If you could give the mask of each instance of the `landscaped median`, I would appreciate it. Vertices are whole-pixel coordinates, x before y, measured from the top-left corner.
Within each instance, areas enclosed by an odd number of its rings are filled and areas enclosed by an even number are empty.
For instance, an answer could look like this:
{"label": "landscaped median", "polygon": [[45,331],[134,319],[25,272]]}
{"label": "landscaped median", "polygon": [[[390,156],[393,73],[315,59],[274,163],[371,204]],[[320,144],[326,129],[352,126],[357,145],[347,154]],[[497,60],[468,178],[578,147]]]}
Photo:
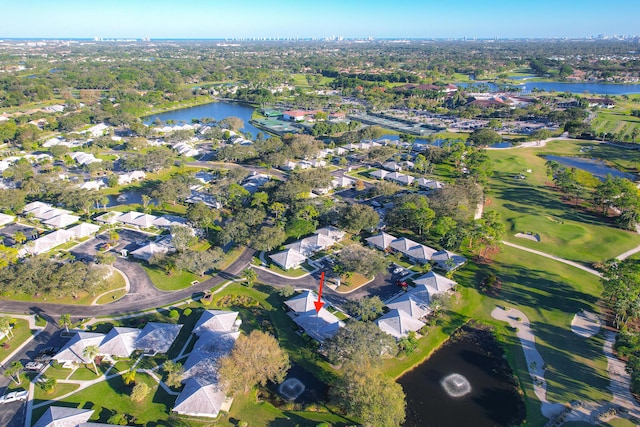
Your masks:
{"label": "landscaped median", "polygon": [[352,273],[347,277],[346,275],[341,278],[340,285],[334,290],[339,293],[346,294],[353,292],[358,289],[366,285],[374,280],[374,278],[369,279],[365,276],[359,273]]}

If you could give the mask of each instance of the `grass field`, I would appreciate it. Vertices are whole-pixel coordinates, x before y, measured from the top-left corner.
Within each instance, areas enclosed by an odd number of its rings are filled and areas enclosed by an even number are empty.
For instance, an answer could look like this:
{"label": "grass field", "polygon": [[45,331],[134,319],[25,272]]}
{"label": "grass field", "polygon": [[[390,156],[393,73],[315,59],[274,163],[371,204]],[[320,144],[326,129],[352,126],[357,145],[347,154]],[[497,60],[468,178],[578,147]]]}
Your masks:
{"label": "grass field", "polygon": [[636,96],[631,96],[626,99],[622,97],[616,97],[616,106],[612,109],[601,109],[597,111],[596,116],[591,124],[597,135],[608,133],[621,136],[623,141],[632,142],[635,134],[635,141],[639,141],[640,131],[640,118],[629,115],[631,111],[640,109],[640,97]]}
{"label": "grass field", "polygon": [[192,282],[196,280],[200,282],[208,279],[210,276],[201,277],[186,271],[176,271],[170,276],[160,269],[156,267],[143,264],[141,265],[153,283],[158,289],[166,291],[173,291],[183,289],[190,287]]}
{"label": "grass field", "polygon": [[31,336],[33,333],[29,327],[28,320],[17,318],[15,321],[14,326],[12,331],[14,335],[8,338],[6,337],[0,339],[0,360],[2,360],[6,357]]}
{"label": "grass field", "polygon": [[[595,144],[583,142],[553,141],[545,147],[507,150],[492,150],[488,152],[494,164],[495,173],[490,182],[485,209],[496,210],[501,214],[507,226],[507,233],[505,240],[578,262],[589,263],[604,261],[640,244],[640,235],[611,226],[611,221],[592,213],[576,208],[561,200],[561,194],[548,185],[545,164],[545,160],[541,155],[548,154],[571,155],[580,153],[580,148]],[[632,161],[629,157],[637,155],[609,146],[600,146],[588,151],[589,155],[611,161],[616,153],[619,158],[628,156],[624,163],[629,166]],[[514,237],[517,232],[530,232],[541,235],[540,243]],[[513,177],[521,172],[526,176],[526,180],[518,180]]]}

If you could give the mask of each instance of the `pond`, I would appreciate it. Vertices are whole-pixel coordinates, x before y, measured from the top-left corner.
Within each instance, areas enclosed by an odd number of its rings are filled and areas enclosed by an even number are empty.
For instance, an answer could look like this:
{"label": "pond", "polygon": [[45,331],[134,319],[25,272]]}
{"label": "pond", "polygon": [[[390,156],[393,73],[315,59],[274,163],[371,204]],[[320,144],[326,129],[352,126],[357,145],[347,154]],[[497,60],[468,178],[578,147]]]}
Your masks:
{"label": "pond", "polygon": [[[296,403],[307,404],[311,404],[321,402],[326,402],[328,399],[328,386],[319,380],[309,371],[292,361],[291,366],[283,383],[287,382],[287,380],[296,379],[296,382],[302,385],[300,395],[300,390],[296,390],[294,394],[296,397],[290,400]],[[278,395],[284,400],[289,400],[286,391],[283,393],[280,387],[272,383],[268,383],[268,388],[274,395]],[[278,405],[277,400],[272,403]]]}
{"label": "pond", "polygon": [[465,326],[427,360],[398,379],[406,394],[407,408],[405,427],[456,427],[463,426],[488,427],[520,425],[525,415],[525,406],[518,392],[516,382],[504,357],[504,353],[489,331]]}
{"label": "pond", "polygon": [[604,180],[609,173],[611,176],[626,178],[632,181],[637,179],[636,175],[629,173],[625,173],[615,168],[606,165],[604,161],[598,159],[578,157],[572,157],[549,155],[544,156],[545,160],[555,161],[563,165],[587,171],[599,179]]}
{"label": "pond", "polygon": [[145,124],[151,124],[157,119],[161,120],[164,124],[167,120],[172,120],[177,124],[184,123],[189,124],[194,119],[212,118],[218,121],[231,116],[238,117],[244,121],[244,126],[240,131],[244,133],[249,132],[254,139],[259,132],[266,133],[249,124],[254,108],[245,104],[228,102],[214,102],[197,106],[189,107],[148,116],[143,119]]}
{"label": "pond", "polygon": [[554,92],[580,94],[622,95],[627,94],[635,94],[640,93],[640,84],[623,84],[601,83],[556,82],[527,82],[516,85],[499,85],[489,82],[478,81],[471,83],[455,83],[462,88],[467,88],[471,91],[486,92],[486,91],[497,92],[506,87],[511,87],[516,89],[522,94],[527,94],[536,91]]}

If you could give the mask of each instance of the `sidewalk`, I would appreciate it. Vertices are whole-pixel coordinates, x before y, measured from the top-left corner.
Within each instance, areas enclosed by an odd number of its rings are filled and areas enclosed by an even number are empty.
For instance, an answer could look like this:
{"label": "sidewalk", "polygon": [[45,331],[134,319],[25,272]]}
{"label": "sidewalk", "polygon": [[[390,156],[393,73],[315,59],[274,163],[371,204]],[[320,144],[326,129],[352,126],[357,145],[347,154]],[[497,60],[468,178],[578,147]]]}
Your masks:
{"label": "sidewalk", "polygon": [[30,329],[37,331],[29,337],[21,344],[11,353],[0,362],[0,364],[4,366],[9,361],[13,358],[16,353],[17,353],[40,334],[44,330],[46,326],[37,326],[35,322],[35,317],[32,315],[15,315],[11,314],[10,316],[16,318],[24,319],[28,321]]}

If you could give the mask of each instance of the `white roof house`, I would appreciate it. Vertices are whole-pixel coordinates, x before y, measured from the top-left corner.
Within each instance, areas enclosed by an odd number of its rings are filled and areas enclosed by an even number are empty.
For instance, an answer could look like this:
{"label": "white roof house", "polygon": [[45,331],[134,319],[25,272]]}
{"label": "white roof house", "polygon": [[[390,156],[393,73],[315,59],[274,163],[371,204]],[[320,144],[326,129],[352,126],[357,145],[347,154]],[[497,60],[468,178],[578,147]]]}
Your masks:
{"label": "white roof house", "polygon": [[398,172],[402,171],[403,168],[402,167],[399,163],[391,161],[387,162],[382,165],[384,169],[391,171],[394,171]]}
{"label": "white roof house", "polygon": [[51,208],[47,210],[44,208],[38,208],[28,212],[40,220],[47,220],[63,214],[70,214],[73,212],[63,209],[55,208]]}
{"label": "white roof house", "polygon": [[413,281],[415,285],[421,285],[425,286],[428,290],[430,295],[433,295],[445,292],[455,286],[457,282],[440,275],[432,271],[431,271]]}
{"label": "white roof house", "polygon": [[66,230],[67,232],[72,233],[74,238],[78,239],[86,237],[93,235],[98,232],[100,228],[98,225],[87,223],[81,223],[77,225]]}
{"label": "white roof house", "polygon": [[238,317],[239,313],[237,312],[221,310],[206,310],[201,315],[193,330],[196,335],[200,335],[203,331],[226,332],[234,332],[238,330],[241,321]]}
{"label": "white roof house", "polygon": [[69,407],[50,406],[32,427],[77,427],[87,423],[94,412],[94,410],[88,409],[81,409]]}
{"label": "white roof house", "polygon": [[130,211],[117,217],[116,221],[141,228],[148,228],[152,226],[154,221],[158,219],[156,216],[134,211]]}
{"label": "white roof house", "polygon": [[424,263],[428,262],[436,251],[436,250],[424,245],[418,243],[412,240],[403,237],[392,241],[389,246],[392,249],[402,253],[404,255],[415,261]]}
{"label": "white roof house", "polygon": [[84,349],[89,346],[100,346],[105,336],[105,334],[80,331],[75,334],[62,348],[53,358],[56,361],[67,366],[74,363],[92,363],[89,359],[84,357]]}
{"label": "white roof house", "polygon": [[145,245],[131,252],[134,258],[140,259],[145,261],[149,261],[154,255],[159,254],[166,254],[174,250],[171,246],[166,244],[162,244],[162,242],[150,242]]}
{"label": "white roof house", "polygon": [[387,306],[391,309],[395,309],[402,310],[415,319],[419,319],[426,316],[431,313],[430,302],[431,302],[429,292],[426,286],[421,285],[403,294],[394,300],[388,303]]}
{"label": "white roof house", "polygon": [[427,189],[441,189],[444,185],[443,183],[438,181],[426,179],[427,178],[420,178],[417,180],[417,184],[420,188]]}
{"label": "white roof house", "polygon": [[467,261],[465,257],[445,250],[437,252],[433,254],[432,259],[436,264],[440,268],[446,271],[454,270],[462,265]]}
{"label": "white roof house", "polygon": [[160,228],[169,228],[175,226],[181,226],[185,225],[188,221],[184,218],[170,215],[164,215],[164,216],[156,218],[152,223],[153,226]]}
{"label": "white roof house", "polygon": [[397,172],[392,172],[385,175],[384,179],[393,181],[403,185],[409,185],[416,179],[412,176],[408,175]]}
{"label": "white roof house", "polygon": [[381,179],[385,179],[386,176],[389,175],[390,172],[384,170],[378,169],[377,170],[370,172],[369,173],[370,176],[376,178]]}
{"label": "white roof house", "polygon": [[325,339],[333,337],[338,331],[340,327],[344,327],[344,323],[323,307],[317,314],[314,307],[314,310],[308,312],[295,317],[293,320],[297,324],[310,336],[320,342],[323,342]]}
{"label": "white roof house", "polygon": [[148,322],[140,333],[136,341],[136,349],[141,350],[147,353],[166,353],[179,333],[183,325],[179,324],[171,324],[152,322]]}
{"label": "white roof house", "polygon": [[57,230],[53,232],[34,240],[28,241],[20,252],[20,256],[23,256],[27,254],[38,255],[47,252],[56,247],[67,242],[74,238],[73,234],[66,230]]}
{"label": "white roof house", "polygon": [[228,411],[231,405],[232,399],[227,397],[225,391],[218,382],[211,382],[207,380],[196,377],[191,377],[185,381],[183,389],[176,400],[172,411],[179,414],[192,416],[205,417],[217,417],[220,411]]}
{"label": "white roof house", "polygon": [[332,188],[349,188],[354,186],[356,182],[354,179],[343,176],[339,176],[339,177],[334,178],[331,183]]}
{"label": "white roof house", "polygon": [[294,249],[288,249],[283,251],[270,255],[269,256],[273,262],[285,270],[296,268],[306,261],[307,257]]}
{"label": "white roof house", "polygon": [[4,226],[15,221],[15,216],[9,215],[2,213],[0,213],[0,227]]}
{"label": "white roof house", "polygon": [[145,172],[141,171],[132,171],[130,172],[118,175],[118,185],[124,185],[129,184],[134,181],[138,181],[143,180],[147,177],[146,176]]}
{"label": "white roof house", "polygon": [[393,336],[397,339],[400,339],[407,336],[412,331],[417,331],[424,327],[425,323],[417,319],[412,317],[403,310],[393,309],[383,316],[376,320],[376,323],[381,330],[386,333]]}
{"label": "white roof house", "polygon": [[290,308],[293,312],[297,314],[301,314],[313,311],[315,312],[315,307],[314,302],[318,302],[318,297],[316,293],[312,291],[305,291],[300,294],[293,297],[284,302],[286,306]]}
{"label": "white roof house", "polygon": [[87,164],[98,162],[102,162],[102,159],[100,159],[96,158],[93,154],[82,152],[73,152],[68,155],[73,159],[79,164],[84,166],[85,165],[89,165]]}
{"label": "white roof house", "polygon": [[387,250],[390,246],[393,241],[398,240],[395,236],[383,232],[380,233],[365,239],[369,245],[373,246],[378,249],[383,250]]}
{"label": "white roof house", "polygon": [[136,350],[136,341],[142,330],[137,328],[113,327],[104,338],[99,348],[100,354],[125,358],[130,356]]}
{"label": "white roof house", "polygon": [[341,241],[344,237],[346,233],[338,228],[329,225],[321,228],[317,230],[315,234],[319,235],[323,235],[328,237],[337,242]]}
{"label": "white roof house", "polygon": [[328,248],[333,245],[336,241],[326,235],[322,234],[315,234],[285,246],[286,249],[292,249],[302,254],[307,257],[312,255],[317,252]]}
{"label": "white roof house", "polygon": [[124,215],[120,212],[114,211],[110,211],[95,218],[96,221],[105,223],[109,224],[113,224],[117,222],[118,218],[122,215]]}
{"label": "white roof house", "polygon": [[184,365],[185,371],[183,378],[184,388],[176,400],[174,407],[172,411],[180,414],[205,417],[216,417],[220,411],[228,411],[233,400],[227,397],[225,391],[218,380],[218,360],[232,350],[239,335],[238,327],[241,322],[236,312],[217,310],[206,310],[201,316],[193,330],[199,338]]}
{"label": "white roof house", "polygon": [[66,213],[51,218],[41,222],[44,224],[54,228],[63,228],[68,226],[78,221],[79,221],[80,217],[75,215],[67,214]]}

